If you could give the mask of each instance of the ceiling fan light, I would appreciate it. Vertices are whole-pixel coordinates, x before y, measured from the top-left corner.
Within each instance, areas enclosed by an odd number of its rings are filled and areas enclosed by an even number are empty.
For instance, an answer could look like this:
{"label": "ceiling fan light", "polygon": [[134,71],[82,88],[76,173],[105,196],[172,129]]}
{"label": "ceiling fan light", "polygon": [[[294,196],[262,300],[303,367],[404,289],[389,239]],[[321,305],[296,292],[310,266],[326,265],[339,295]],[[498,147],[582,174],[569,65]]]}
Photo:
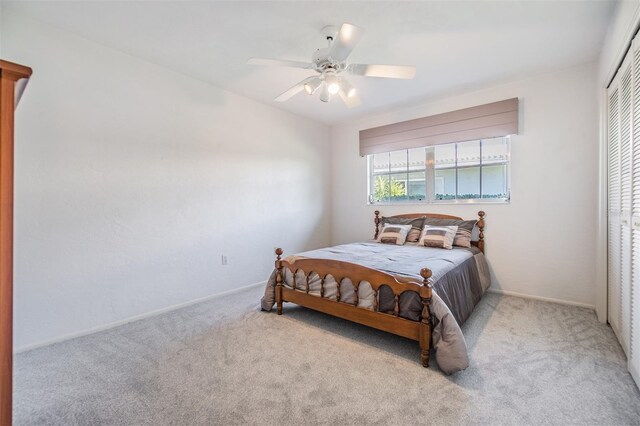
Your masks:
{"label": "ceiling fan light", "polygon": [[342,87],[342,89],[347,97],[351,98],[351,97],[355,96],[356,92],[356,90],[348,81],[344,80],[341,81]]}
{"label": "ceiling fan light", "polygon": [[336,94],[340,91],[341,87],[340,85],[340,81],[336,75],[334,74],[327,74],[325,77],[325,81],[327,88],[328,92],[331,94]]}
{"label": "ceiling fan light", "polygon": [[307,94],[310,95],[314,94],[322,84],[322,81],[318,78],[314,78],[314,79],[304,84],[304,89]]}
{"label": "ceiling fan light", "polygon": [[324,83],[323,85],[322,83],[322,88],[319,96],[321,101],[325,102],[329,102],[330,98],[330,93],[328,89],[328,84]]}

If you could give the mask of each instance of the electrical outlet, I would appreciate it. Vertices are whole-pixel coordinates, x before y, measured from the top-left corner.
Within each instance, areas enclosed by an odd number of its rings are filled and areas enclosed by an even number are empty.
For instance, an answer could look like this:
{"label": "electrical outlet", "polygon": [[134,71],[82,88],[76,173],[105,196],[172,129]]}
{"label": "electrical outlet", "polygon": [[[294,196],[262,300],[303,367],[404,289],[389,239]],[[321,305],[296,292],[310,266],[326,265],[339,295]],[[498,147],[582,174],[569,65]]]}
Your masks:
{"label": "electrical outlet", "polygon": [[222,265],[226,265],[228,264],[228,260],[226,255],[222,255],[221,258],[221,263]]}

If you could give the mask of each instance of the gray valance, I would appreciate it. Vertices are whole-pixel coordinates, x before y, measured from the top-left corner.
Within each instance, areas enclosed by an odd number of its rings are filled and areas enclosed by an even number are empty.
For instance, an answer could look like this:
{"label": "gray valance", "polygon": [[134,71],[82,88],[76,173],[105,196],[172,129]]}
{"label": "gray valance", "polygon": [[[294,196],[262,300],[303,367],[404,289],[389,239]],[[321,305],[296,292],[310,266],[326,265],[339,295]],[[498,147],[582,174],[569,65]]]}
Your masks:
{"label": "gray valance", "polygon": [[427,146],[441,144],[504,136],[518,133],[518,97],[501,101],[416,119],[373,128],[360,131],[360,156],[366,155]]}

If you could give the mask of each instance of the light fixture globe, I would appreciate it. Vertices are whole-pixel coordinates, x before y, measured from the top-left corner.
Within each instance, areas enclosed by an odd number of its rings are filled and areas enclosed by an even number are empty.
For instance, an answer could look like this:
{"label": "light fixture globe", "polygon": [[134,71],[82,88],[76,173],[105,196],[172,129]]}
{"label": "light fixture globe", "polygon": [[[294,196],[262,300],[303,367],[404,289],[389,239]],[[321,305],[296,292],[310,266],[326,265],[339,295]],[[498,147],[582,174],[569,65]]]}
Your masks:
{"label": "light fixture globe", "polygon": [[309,95],[313,95],[318,89],[322,84],[322,82],[320,78],[317,77],[312,80],[304,84],[304,88],[305,92]]}
{"label": "light fixture globe", "polygon": [[330,93],[328,89],[328,85],[325,80],[325,82],[323,82],[319,97],[322,102],[329,102],[330,98]]}
{"label": "light fixture globe", "polygon": [[347,97],[350,98],[356,95],[356,88],[352,86],[349,82],[343,79],[342,78],[341,83],[342,89]]}
{"label": "light fixture globe", "polygon": [[341,89],[340,82],[339,78],[333,73],[327,73],[325,76],[325,83],[327,87],[328,92],[331,94],[337,94],[340,90]]}

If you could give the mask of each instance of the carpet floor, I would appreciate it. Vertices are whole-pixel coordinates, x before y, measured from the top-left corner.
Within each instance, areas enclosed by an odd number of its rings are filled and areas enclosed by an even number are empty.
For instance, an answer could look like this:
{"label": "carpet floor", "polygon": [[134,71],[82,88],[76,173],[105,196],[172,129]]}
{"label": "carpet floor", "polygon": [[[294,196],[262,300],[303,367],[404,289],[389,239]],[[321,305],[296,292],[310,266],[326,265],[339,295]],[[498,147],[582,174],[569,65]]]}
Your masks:
{"label": "carpet floor", "polygon": [[427,370],[420,366],[418,343],[294,306],[286,306],[284,316],[259,311],[258,304],[263,289],[256,288],[84,337],[19,354],[15,358],[14,422],[18,425],[185,425],[238,424],[564,424],[640,424],[640,393],[626,370],[624,354],[610,328],[598,322],[592,310],[487,293],[463,328],[470,354],[470,368],[449,377],[441,373],[435,364]]}

